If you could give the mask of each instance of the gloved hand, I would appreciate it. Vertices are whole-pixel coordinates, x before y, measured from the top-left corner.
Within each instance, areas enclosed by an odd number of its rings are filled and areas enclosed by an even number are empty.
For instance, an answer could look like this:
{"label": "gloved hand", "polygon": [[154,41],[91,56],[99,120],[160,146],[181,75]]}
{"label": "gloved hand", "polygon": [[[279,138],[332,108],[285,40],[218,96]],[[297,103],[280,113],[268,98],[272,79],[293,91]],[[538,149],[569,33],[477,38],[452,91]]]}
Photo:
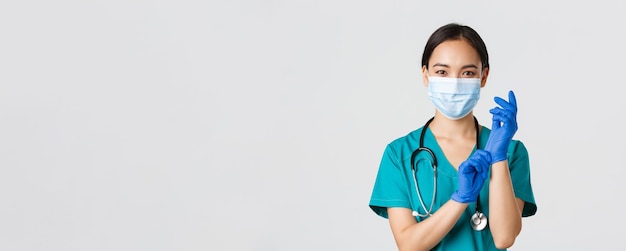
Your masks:
{"label": "gloved hand", "polygon": [[485,147],[486,151],[490,152],[492,161],[491,164],[508,159],[507,158],[507,149],[518,127],[516,119],[517,109],[517,103],[513,91],[509,91],[509,102],[499,97],[495,97],[494,101],[502,107],[496,107],[490,110],[490,113],[493,114],[491,132]]}
{"label": "gloved hand", "polygon": [[472,156],[460,164],[458,171],[458,189],[452,194],[451,199],[461,203],[468,203],[475,202],[484,184],[484,182],[488,177],[489,168],[491,161],[491,157],[490,153],[484,150],[477,149]]}

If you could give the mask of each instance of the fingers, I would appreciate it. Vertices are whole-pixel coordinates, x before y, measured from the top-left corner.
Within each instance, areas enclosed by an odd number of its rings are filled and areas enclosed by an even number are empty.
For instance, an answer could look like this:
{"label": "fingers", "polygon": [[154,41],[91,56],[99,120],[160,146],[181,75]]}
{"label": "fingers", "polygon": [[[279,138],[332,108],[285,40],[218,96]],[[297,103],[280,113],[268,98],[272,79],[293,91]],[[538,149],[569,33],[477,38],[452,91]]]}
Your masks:
{"label": "fingers", "polygon": [[459,172],[465,174],[469,174],[477,172],[477,171],[476,167],[480,165],[479,161],[472,156],[472,157],[471,157],[463,162],[461,164],[459,167]]}
{"label": "fingers", "polygon": [[517,112],[517,106],[511,102],[507,102],[507,101],[499,97],[494,97],[494,101],[503,108],[509,110],[516,112]]}
{"label": "fingers", "polygon": [[514,123],[516,120],[515,115],[512,111],[503,109],[501,108],[494,108],[490,110],[490,112],[493,116],[493,125],[497,125],[498,126],[491,129],[495,128],[499,128],[500,126],[500,122],[504,123],[505,124],[509,123],[510,124]]}
{"label": "fingers", "polygon": [[483,180],[488,178],[489,170],[489,166],[491,162],[491,155],[488,151],[482,150],[477,150],[477,154],[480,155],[481,164],[482,168],[479,172],[482,176]]}
{"label": "fingers", "polygon": [[507,125],[515,125],[516,123],[517,103],[515,95],[513,91],[509,91],[508,96],[510,101],[507,101],[499,97],[494,97],[494,101],[501,107],[492,108],[489,112],[493,114],[492,123],[492,130],[495,130]]}
{"label": "fingers", "polygon": [[517,103],[514,92],[513,91],[509,91],[508,96],[509,96],[509,100],[508,102],[505,100],[499,97],[494,97],[494,101],[503,108],[509,110],[510,110],[516,113],[517,111]]}
{"label": "fingers", "polygon": [[489,166],[491,162],[491,155],[488,151],[478,149],[470,158],[463,162],[459,168],[459,172],[466,174],[473,173],[477,173],[484,177],[489,170]]}
{"label": "fingers", "polygon": [[511,89],[509,92],[509,102],[514,106],[517,108],[517,103],[515,95],[513,91]]}
{"label": "fingers", "polygon": [[490,153],[484,150],[477,149],[472,155],[459,166],[459,188],[451,197],[453,200],[464,203],[473,202],[475,201],[483,186],[485,181],[488,177],[489,165],[491,158]]}
{"label": "fingers", "polygon": [[479,149],[475,151],[475,153],[471,156],[471,160],[472,159],[478,160],[479,164],[486,163],[488,164],[490,161],[490,155],[487,151]]}
{"label": "fingers", "polygon": [[481,149],[477,150],[476,151],[474,155],[477,160],[478,164],[475,168],[478,173],[485,179],[487,175],[489,170],[489,166],[491,161],[491,154],[484,150],[479,150]]}
{"label": "fingers", "polygon": [[492,128],[490,129],[494,130],[497,129],[501,127],[501,121],[495,118],[495,114],[500,112],[496,109],[502,109],[500,108],[494,108],[490,110],[490,114],[491,113],[494,115],[492,119]]}

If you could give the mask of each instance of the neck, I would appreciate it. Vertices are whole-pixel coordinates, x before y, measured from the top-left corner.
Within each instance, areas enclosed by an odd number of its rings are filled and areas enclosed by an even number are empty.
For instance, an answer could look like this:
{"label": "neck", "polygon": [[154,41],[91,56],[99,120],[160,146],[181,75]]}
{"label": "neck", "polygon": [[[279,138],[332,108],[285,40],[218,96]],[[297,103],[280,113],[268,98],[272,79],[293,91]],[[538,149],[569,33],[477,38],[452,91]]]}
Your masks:
{"label": "neck", "polygon": [[469,137],[474,138],[476,135],[476,130],[473,112],[464,117],[460,119],[456,120],[452,120],[444,116],[437,111],[433,120],[430,126],[431,131],[438,137],[451,138],[464,138]]}

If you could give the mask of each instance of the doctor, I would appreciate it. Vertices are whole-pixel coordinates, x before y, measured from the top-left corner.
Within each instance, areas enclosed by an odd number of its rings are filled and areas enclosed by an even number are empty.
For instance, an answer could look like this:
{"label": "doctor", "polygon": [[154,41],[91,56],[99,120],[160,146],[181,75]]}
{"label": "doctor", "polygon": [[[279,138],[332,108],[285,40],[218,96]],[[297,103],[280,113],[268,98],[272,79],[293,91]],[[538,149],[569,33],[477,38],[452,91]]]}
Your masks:
{"label": "doctor", "polygon": [[489,72],[489,63],[487,49],[482,39],[472,27],[451,23],[436,29],[427,42],[422,57],[423,84],[428,88],[428,95],[436,108],[433,118],[423,126],[389,143],[384,151],[370,200],[369,206],[378,215],[388,219],[398,250],[501,250],[511,247],[522,229],[522,218],[534,215],[537,209],[531,184],[528,152],[523,143],[513,138],[517,128],[517,101],[513,92],[509,91],[507,99],[495,97],[496,106],[490,110],[492,117],[491,130],[479,124],[472,111],[479,98],[480,89],[485,86]]}

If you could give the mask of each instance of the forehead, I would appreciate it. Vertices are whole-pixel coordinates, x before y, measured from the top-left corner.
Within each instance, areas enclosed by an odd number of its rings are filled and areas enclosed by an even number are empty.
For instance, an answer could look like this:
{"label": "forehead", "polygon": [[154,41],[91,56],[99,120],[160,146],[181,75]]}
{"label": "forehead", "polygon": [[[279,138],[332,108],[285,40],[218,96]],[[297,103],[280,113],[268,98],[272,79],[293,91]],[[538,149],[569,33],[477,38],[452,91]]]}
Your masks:
{"label": "forehead", "polygon": [[461,65],[474,64],[480,67],[481,65],[480,55],[478,53],[475,48],[470,45],[469,42],[463,39],[457,40],[448,40],[443,42],[436,47],[433,51],[429,60],[429,66],[436,64],[443,64],[452,66],[457,65]]}

